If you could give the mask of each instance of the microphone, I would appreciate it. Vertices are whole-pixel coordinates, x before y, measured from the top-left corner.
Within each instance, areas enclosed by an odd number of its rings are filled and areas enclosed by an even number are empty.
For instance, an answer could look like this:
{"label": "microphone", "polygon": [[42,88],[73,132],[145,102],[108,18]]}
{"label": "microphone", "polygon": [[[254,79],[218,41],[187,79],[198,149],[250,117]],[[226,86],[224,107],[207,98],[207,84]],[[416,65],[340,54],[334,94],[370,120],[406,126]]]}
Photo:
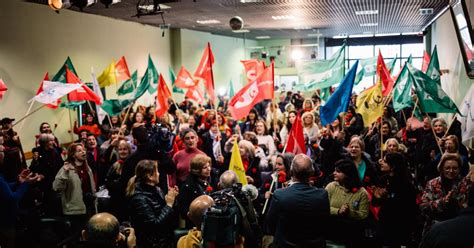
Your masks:
{"label": "microphone", "polygon": [[257,199],[258,195],[258,189],[253,185],[249,184],[242,186],[242,192],[243,192],[249,195],[252,201],[256,199]]}

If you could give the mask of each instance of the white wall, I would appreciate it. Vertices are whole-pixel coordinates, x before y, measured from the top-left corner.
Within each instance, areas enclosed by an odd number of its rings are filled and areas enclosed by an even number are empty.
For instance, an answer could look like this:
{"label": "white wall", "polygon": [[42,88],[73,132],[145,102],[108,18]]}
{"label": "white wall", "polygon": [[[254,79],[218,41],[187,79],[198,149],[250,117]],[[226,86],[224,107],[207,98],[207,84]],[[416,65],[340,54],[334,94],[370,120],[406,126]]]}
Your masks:
{"label": "white wall", "polygon": [[[450,12],[448,11],[440,17],[432,26],[432,48],[437,45],[439,60],[441,69],[448,69],[449,73],[441,75],[441,81],[443,89],[455,102],[459,107],[470,86],[474,83],[474,80],[468,79],[462,58],[452,18]],[[449,121],[452,115],[442,115]]]}
{"label": "white wall", "polygon": [[[122,55],[126,56],[130,70],[138,69],[140,77],[146,69],[148,53],[152,57],[158,70],[167,72],[171,60],[169,35],[161,36],[161,30],[155,27],[67,10],[63,10],[58,14],[51,10],[48,6],[8,0],[10,1],[0,1],[0,29],[2,33],[0,37],[0,76],[10,88],[0,103],[0,117],[10,116],[18,120],[26,113],[29,106],[26,102],[34,96],[45,72],[49,72],[51,78],[63,64],[67,56],[70,56],[81,79],[85,81],[91,81],[91,66],[98,74],[114,59],[119,59]],[[43,108],[26,119],[24,127],[19,133],[25,151],[30,151],[34,144],[34,135],[38,133],[39,124],[44,121],[48,121],[52,125],[59,124],[55,132],[61,143],[71,142],[72,138],[68,132],[70,128],[68,111],[63,109],[53,110]],[[146,96],[140,102],[151,102],[151,98]],[[117,90],[113,85],[108,93]],[[42,105],[36,103],[33,109]],[[19,130],[20,124],[14,130]],[[75,119],[74,111],[71,116]]]}

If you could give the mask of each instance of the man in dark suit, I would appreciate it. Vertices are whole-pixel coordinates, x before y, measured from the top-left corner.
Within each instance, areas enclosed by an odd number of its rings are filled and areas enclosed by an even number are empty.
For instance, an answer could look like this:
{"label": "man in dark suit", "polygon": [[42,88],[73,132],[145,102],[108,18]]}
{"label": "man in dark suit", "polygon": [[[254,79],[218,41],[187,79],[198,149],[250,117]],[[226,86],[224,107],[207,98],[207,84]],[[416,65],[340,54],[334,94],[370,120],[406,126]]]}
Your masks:
{"label": "man in dark suit", "polygon": [[307,248],[326,247],[326,242],[323,234],[326,221],[329,217],[330,213],[330,208],[328,194],[325,190],[316,188],[309,185],[309,178],[314,174],[314,170],[311,159],[307,156],[303,154],[298,154],[294,158],[290,168],[293,184],[287,188],[278,190],[274,192],[266,220],[270,233],[274,235],[273,248],[289,247]]}

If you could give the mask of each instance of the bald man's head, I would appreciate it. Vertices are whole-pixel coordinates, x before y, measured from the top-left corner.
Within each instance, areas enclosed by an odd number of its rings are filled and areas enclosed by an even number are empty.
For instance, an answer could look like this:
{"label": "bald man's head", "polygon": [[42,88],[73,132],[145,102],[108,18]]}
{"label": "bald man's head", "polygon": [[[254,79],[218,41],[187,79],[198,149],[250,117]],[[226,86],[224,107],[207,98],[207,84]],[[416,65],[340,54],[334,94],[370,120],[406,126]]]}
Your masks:
{"label": "bald man's head", "polygon": [[190,205],[188,215],[189,219],[193,222],[198,229],[202,228],[201,227],[202,222],[204,214],[206,213],[209,208],[214,205],[214,201],[210,196],[206,195],[202,195],[194,199]]}
{"label": "bald man's head", "polygon": [[291,165],[290,171],[294,181],[303,182],[308,182],[310,177],[313,176],[314,172],[314,167],[313,169],[312,161],[307,155],[303,154],[299,154],[294,157],[294,158]]}
{"label": "bald man's head", "polygon": [[227,170],[220,176],[219,181],[219,186],[221,189],[230,188],[235,184],[239,183],[238,177],[237,176],[235,172],[230,170]]}
{"label": "bald man's head", "polygon": [[119,231],[120,227],[117,218],[112,215],[108,213],[100,213],[96,214],[90,218],[86,225],[86,229],[82,233],[83,239],[89,241],[108,241],[113,242],[117,240],[119,236]]}

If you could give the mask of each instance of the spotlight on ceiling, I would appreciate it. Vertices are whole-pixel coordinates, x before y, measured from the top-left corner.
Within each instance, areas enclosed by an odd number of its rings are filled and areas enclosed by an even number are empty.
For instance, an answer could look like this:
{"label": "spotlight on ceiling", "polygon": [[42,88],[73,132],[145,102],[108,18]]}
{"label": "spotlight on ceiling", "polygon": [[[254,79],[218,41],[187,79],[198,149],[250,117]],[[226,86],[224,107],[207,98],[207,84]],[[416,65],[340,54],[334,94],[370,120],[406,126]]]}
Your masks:
{"label": "spotlight on ceiling", "polygon": [[72,4],[71,4],[70,0],[48,0],[48,4],[50,8],[59,13],[60,8],[61,9],[70,8]]}
{"label": "spotlight on ceiling", "polygon": [[242,18],[238,16],[235,16],[230,19],[229,24],[232,30],[241,30],[243,28],[244,24],[244,22]]}

